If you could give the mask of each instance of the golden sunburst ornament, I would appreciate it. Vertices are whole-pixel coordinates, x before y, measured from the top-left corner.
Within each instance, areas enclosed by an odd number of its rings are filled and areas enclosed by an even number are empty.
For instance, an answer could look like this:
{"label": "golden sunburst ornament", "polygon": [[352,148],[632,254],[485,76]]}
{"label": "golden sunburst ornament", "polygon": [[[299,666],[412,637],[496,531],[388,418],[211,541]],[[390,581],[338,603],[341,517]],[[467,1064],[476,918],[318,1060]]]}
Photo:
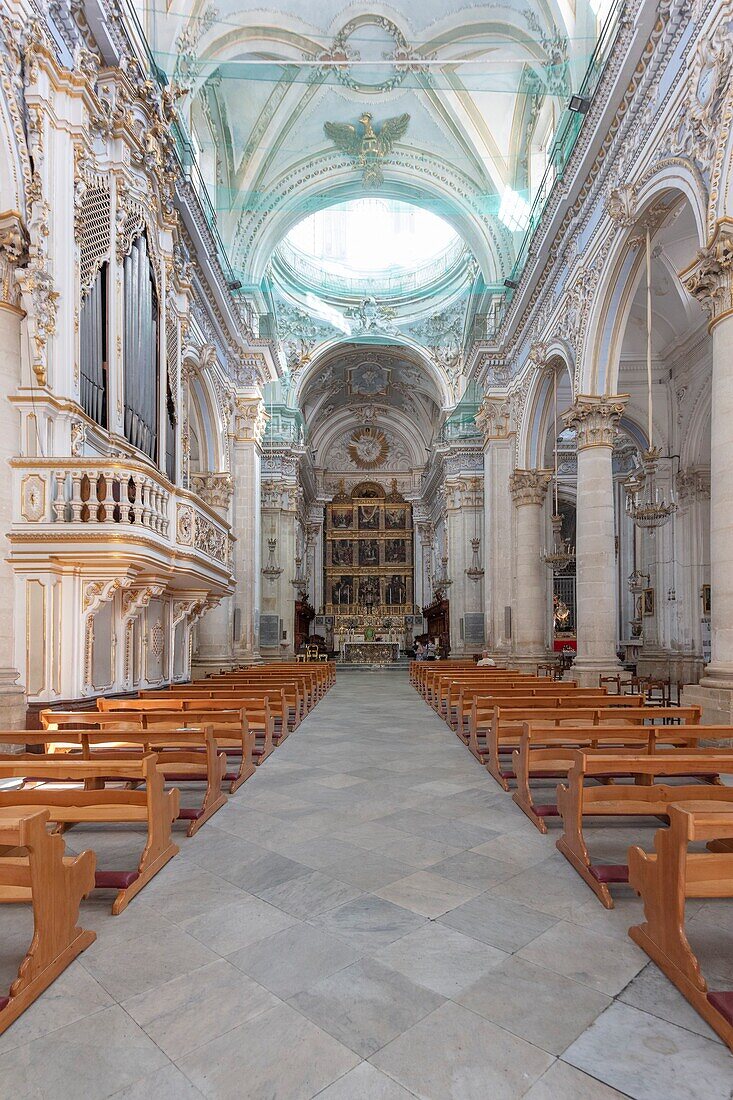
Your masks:
{"label": "golden sunburst ornament", "polygon": [[348,452],[352,461],[360,470],[371,470],[383,465],[387,457],[389,449],[387,438],[382,430],[375,428],[368,427],[355,430],[348,447]]}

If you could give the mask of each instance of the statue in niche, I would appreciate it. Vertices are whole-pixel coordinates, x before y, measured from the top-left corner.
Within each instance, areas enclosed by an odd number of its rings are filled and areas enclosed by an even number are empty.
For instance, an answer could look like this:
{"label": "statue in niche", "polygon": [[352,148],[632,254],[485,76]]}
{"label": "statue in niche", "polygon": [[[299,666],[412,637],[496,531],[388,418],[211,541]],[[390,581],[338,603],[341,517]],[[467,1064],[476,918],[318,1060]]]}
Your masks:
{"label": "statue in niche", "polygon": [[353,562],[352,547],[350,542],[344,539],[340,539],[333,542],[332,547],[332,564],[342,566],[351,566]]}
{"label": "statue in niche", "polygon": [[359,564],[363,566],[377,566],[379,563],[379,545],[377,540],[373,539],[368,539],[359,543]]}

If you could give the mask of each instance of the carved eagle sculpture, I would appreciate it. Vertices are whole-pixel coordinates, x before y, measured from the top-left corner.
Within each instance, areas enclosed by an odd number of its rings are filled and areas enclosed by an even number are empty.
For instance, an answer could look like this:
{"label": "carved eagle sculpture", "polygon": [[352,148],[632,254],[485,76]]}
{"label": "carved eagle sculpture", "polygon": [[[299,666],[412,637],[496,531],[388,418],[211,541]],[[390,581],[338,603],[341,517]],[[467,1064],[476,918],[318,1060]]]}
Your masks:
{"label": "carved eagle sculpture", "polygon": [[339,150],[350,156],[357,158],[355,167],[363,171],[362,182],[364,187],[370,189],[378,188],[384,181],[381,163],[396,142],[405,134],[411,117],[405,113],[385,120],[377,132],[372,128],[372,114],[365,112],[360,117],[357,125],[326,122],[323,127],[326,135]]}

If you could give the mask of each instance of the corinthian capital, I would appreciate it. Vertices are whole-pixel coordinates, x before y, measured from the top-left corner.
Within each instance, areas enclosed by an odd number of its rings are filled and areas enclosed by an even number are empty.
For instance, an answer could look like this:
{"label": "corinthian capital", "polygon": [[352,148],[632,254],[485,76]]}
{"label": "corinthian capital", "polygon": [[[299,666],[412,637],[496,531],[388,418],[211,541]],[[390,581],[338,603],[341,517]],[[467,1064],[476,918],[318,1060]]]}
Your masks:
{"label": "corinthian capital", "polygon": [[552,478],[552,471],[539,469],[517,469],[510,477],[510,490],[516,506],[529,505],[539,505],[543,503],[546,492]]}
{"label": "corinthian capital", "polygon": [[593,395],[578,395],[575,403],[562,418],[567,427],[574,428],[577,434],[577,451],[590,447],[599,446],[612,448],[618,429],[618,424],[628,401],[628,395],[601,396]]}
{"label": "corinthian capital", "polygon": [[249,442],[254,441],[260,446],[264,437],[268,417],[261,397],[247,397],[238,395],[235,400],[234,417],[234,438],[236,442]]}
{"label": "corinthian capital", "polygon": [[27,257],[27,234],[21,216],[15,211],[0,212],[0,302],[15,306],[19,306],[19,290],[14,277],[15,270]]}
{"label": "corinthian capital", "polygon": [[703,249],[699,250],[694,264],[680,274],[680,278],[690,294],[697,299],[710,318],[712,325],[733,310],[733,221],[727,219],[718,223],[712,241]]}
{"label": "corinthian capital", "polygon": [[506,439],[511,432],[510,405],[505,397],[485,396],[475,418],[476,425],[483,433],[485,442],[494,439]]}

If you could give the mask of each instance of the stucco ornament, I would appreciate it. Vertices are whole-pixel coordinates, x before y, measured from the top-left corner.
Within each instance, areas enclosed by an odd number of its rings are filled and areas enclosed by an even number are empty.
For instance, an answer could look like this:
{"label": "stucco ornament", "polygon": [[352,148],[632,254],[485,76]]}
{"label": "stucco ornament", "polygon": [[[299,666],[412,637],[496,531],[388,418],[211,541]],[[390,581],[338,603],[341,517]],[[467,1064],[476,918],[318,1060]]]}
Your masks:
{"label": "stucco ornament", "polygon": [[364,428],[356,430],[351,438],[348,450],[352,461],[358,468],[366,470],[373,469],[383,465],[387,457],[389,447],[385,434],[381,430],[373,428]]}

